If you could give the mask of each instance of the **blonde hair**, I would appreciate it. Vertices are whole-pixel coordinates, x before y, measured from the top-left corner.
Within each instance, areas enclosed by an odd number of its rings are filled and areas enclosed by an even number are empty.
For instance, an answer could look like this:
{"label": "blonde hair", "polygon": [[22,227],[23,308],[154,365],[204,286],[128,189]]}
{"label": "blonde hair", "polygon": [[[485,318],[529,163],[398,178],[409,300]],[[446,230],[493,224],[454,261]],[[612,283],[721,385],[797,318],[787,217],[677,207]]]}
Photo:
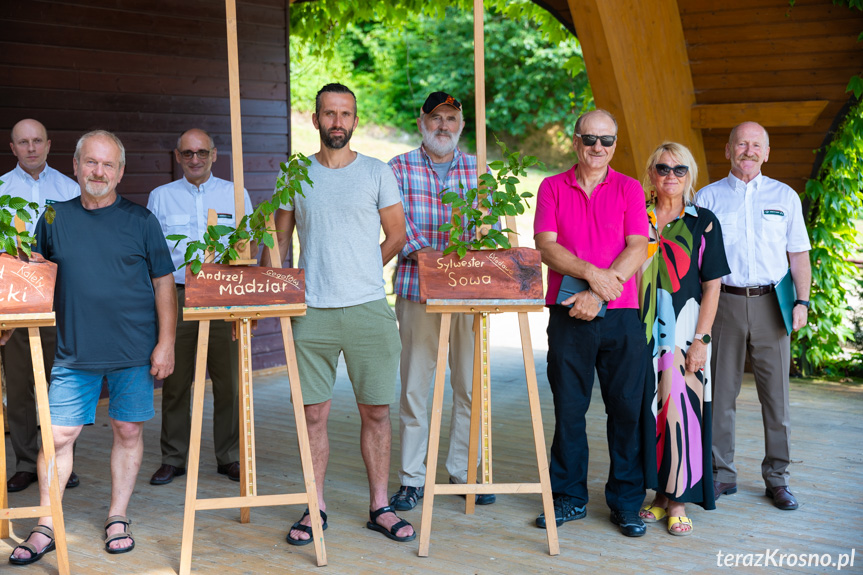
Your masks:
{"label": "blonde hair", "polygon": [[[679,143],[667,141],[658,146],[648,159],[642,182],[643,187],[648,197],[655,195],[655,188],[651,179],[651,174],[655,172],[655,167],[663,153],[667,152],[673,156],[680,164],[688,166],[689,170],[686,177],[688,178],[688,185],[684,191],[684,201],[687,205],[691,204],[695,196],[696,192],[695,186],[697,181],[698,167],[692,154],[687,147]],[[652,189],[654,193],[650,193]]]}

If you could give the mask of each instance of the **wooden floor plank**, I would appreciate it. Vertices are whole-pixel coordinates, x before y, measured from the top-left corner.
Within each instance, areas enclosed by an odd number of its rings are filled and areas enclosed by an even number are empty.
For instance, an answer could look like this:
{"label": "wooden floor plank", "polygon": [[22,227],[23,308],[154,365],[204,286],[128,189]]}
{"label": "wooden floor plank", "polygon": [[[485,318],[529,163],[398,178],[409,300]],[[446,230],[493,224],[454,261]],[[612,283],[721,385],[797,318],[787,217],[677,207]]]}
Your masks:
{"label": "wooden floor plank", "polygon": [[[463,515],[463,500],[456,496],[436,496],[429,558],[417,557],[417,542],[399,545],[366,528],[368,488],[358,444],[359,417],[344,367],[340,369],[330,422],[331,462],[326,482],[329,528],[325,533],[329,564],[318,572],[345,574],[383,574],[644,573],[729,573],[731,568],[717,567],[717,553],[824,553],[837,557],[856,548],[855,566],[841,572],[863,573],[863,389],[792,382],[792,487],[802,503],[798,512],[779,512],[765,496],[759,468],[764,449],[760,410],[751,376],[747,376],[738,404],[737,460],[741,476],[737,495],[721,497],[714,512],[687,506],[696,530],[691,537],[669,537],[662,524],[650,525],[645,538],[625,539],[610,522],[603,495],[608,463],[605,435],[605,414],[597,385],[587,418],[590,450],[588,517],[560,527],[561,556],[548,557],[545,533],[532,525],[541,508],[540,495],[501,495],[495,505],[477,508],[474,516]],[[157,395],[157,417],[145,424],[145,455],[130,509],[137,545],[134,553],[108,556],[103,550],[102,529],[110,493],[108,462],[111,439],[106,406],[99,407],[96,425],[84,429],[77,447],[75,470],[81,478],[81,486],[67,492],[64,504],[72,573],[170,574],[179,568],[185,476],[166,486],[149,486],[149,477],[159,465],[159,399]],[[284,542],[287,527],[301,516],[301,507],[253,508],[251,524],[239,524],[239,510],[202,511],[197,514],[192,573],[247,574],[316,571],[313,546],[293,547]],[[492,421],[495,445],[494,478],[501,483],[537,480],[520,349],[514,344],[492,338]],[[303,484],[286,375],[255,376],[258,494],[300,492]],[[199,497],[235,496],[240,486],[216,474],[212,440],[212,400],[208,390],[204,419]],[[546,377],[543,325],[533,337],[546,440],[550,446],[554,425],[551,396]],[[448,388],[444,402],[439,479],[445,481],[451,396]],[[390,491],[396,490],[399,455],[397,402],[392,408],[393,436]],[[0,554],[8,554],[33,525],[31,519],[12,522],[14,539],[0,541]],[[10,495],[10,505],[35,505],[38,497],[35,487]],[[26,570],[29,575],[56,572],[56,555],[52,554]],[[790,573],[835,572],[835,568],[785,568]],[[422,503],[415,510],[401,514],[418,528]],[[496,317],[492,332],[510,329],[505,320]],[[14,472],[11,447],[7,442],[7,463]],[[661,557],[673,557],[674,561],[656,562]]]}

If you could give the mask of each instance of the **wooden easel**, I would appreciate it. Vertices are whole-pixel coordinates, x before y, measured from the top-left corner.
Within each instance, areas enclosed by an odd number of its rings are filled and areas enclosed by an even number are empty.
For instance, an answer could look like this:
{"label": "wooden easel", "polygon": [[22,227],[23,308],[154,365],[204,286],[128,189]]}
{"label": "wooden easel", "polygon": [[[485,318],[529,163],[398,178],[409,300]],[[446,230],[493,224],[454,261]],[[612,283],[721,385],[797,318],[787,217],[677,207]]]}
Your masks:
{"label": "wooden easel", "polygon": [[[439,336],[432,410],[429,435],[426,479],[418,556],[428,556],[435,493],[466,495],[465,514],[474,513],[476,494],[541,493],[545,517],[555,518],[545,443],[527,312],[543,311],[544,300],[430,300],[426,304],[427,313],[442,313]],[[539,479],[539,483],[524,483],[494,484],[492,480],[492,450],[490,368],[488,338],[488,314],[518,312],[520,332]],[[436,477],[445,375],[452,313],[470,313],[474,315],[474,361],[467,484],[436,484]],[[474,18],[477,166],[486,166],[483,0],[474,0]],[[559,545],[556,522],[552,520],[547,523],[547,536],[550,555],[559,555]],[[519,247],[515,217],[506,215],[507,228],[513,230],[508,236],[512,248]],[[476,463],[482,437],[481,464],[483,481],[477,485]]]}
{"label": "wooden easel", "polygon": [[[10,534],[10,520],[22,518],[37,518],[51,515],[53,522],[58,568],[60,575],[68,575],[70,571],[59,481],[58,476],[49,405],[47,383],[39,328],[45,326],[55,326],[55,312],[42,313],[0,314],[0,331],[15,329],[28,329],[34,378],[36,399],[41,431],[43,456],[48,476],[50,504],[46,506],[8,508],[8,501],[5,439],[0,442],[0,538],[8,538]],[[16,216],[15,221],[17,231],[23,231],[24,225]],[[0,409],[0,430],[4,429],[5,425],[2,409]]]}
{"label": "wooden easel", "polygon": [[[191,430],[180,567],[180,575],[190,575],[194,531],[195,511],[202,510],[241,508],[240,523],[250,523],[250,507],[306,504],[309,509],[313,540],[318,566],[327,564],[321,519],[297,365],[290,317],[305,315],[306,304],[280,304],[260,306],[188,307],[183,308],[183,319],[200,321],[193,392]],[[254,418],[252,380],[251,321],[277,316],[280,320],[305,486],[304,492],[270,495],[257,495]],[[197,495],[209,326],[211,320],[235,321],[239,346],[240,481],[240,497],[199,499]],[[277,241],[271,251],[271,262],[282,262]],[[215,214],[211,209],[208,224],[215,223]],[[274,229],[272,221],[269,228]]]}
{"label": "wooden easel", "polygon": [[[318,566],[327,565],[326,552],[297,365],[290,317],[305,315],[306,304],[282,304],[276,305],[183,308],[183,319],[200,321],[193,394],[191,430],[180,566],[180,575],[190,575],[194,529],[195,511],[202,510],[240,508],[240,523],[250,522],[250,507],[305,504],[309,509],[314,547]],[[278,316],[281,327],[305,486],[304,492],[257,496],[252,378],[251,321]],[[239,397],[241,478],[239,497],[199,499],[197,495],[206,365],[209,331],[210,320],[236,321],[236,333],[239,344]],[[226,10],[233,171],[235,198],[235,221],[239,222],[245,214],[242,142],[238,58],[236,0],[225,0]],[[250,255],[248,243],[238,247],[239,259],[231,262],[232,266],[257,263]],[[274,248],[270,248],[270,259],[272,267],[280,267],[282,260],[276,235],[272,232]],[[216,223],[215,211],[210,210],[208,226]],[[268,228],[275,231],[274,219],[270,216]]]}

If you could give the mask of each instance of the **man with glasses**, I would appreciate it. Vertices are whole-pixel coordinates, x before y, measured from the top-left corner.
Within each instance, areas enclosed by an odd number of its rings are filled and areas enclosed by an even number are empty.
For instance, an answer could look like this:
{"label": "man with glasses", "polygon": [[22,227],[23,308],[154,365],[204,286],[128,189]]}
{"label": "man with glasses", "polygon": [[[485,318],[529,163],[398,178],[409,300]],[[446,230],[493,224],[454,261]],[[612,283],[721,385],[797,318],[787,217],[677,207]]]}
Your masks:
{"label": "man with glasses", "polygon": [[[15,407],[7,411],[11,444],[15,455],[16,471],[7,481],[7,492],[22,491],[37,480],[36,463],[39,447],[37,438],[39,434],[34,385],[34,377],[27,329],[15,330],[6,346],[1,347],[8,405]],[[81,194],[77,183],[49,166],[47,160],[51,145],[44,125],[34,119],[24,119],[15,124],[11,132],[11,151],[19,161],[13,170],[0,177],[0,196],[9,195],[40,204],[39,216],[46,205],[75,198]],[[42,346],[45,371],[49,381],[56,348],[56,326],[39,327]],[[79,485],[79,477],[72,471],[66,489]],[[37,217],[24,226],[28,232],[34,233]]]}
{"label": "man with glasses", "polygon": [[[427,401],[436,363],[441,314],[428,314],[420,302],[417,254],[422,251],[443,250],[447,245],[450,233],[439,231],[439,227],[452,219],[451,206],[441,203],[440,194],[444,189],[462,194],[478,185],[476,157],[462,153],[457,146],[464,124],[461,103],[446,92],[434,92],[428,96],[420,111],[417,125],[423,139],[419,148],[393,158],[389,163],[399,185],[407,223],[407,243],[399,254],[395,285],[397,314],[402,345],[400,368],[401,377],[400,422],[401,455],[400,488],[391,498],[391,506],[400,511],[412,509],[423,496],[426,472],[425,461],[428,445],[428,422]],[[465,483],[467,478],[474,344],[472,315],[454,314],[450,331],[450,364],[453,399],[449,449],[446,464],[451,483]],[[495,494],[476,495],[476,503],[482,505],[495,503]]]}
{"label": "man with glasses", "polygon": [[[588,448],[585,419],[596,371],[606,409],[610,468],[605,490],[606,501],[611,510],[611,520],[626,536],[637,537],[645,534],[645,526],[638,513],[645,495],[641,450],[640,415],[645,384],[645,336],[639,316],[635,273],[647,257],[648,224],[643,191],[638,182],[608,167],[616,148],[617,123],[611,114],[601,109],[584,114],[576,121],[573,145],[579,162],[566,172],[545,179],[539,187],[535,220],[535,242],[549,268],[546,302],[550,309],[548,331],[548,378],[553,395],[556,422],[549,463],[556,525],[586,517]],[[565,275],[576,278],[585,288],[558,303],[558,293]],[[544,513],[535,520],[538,527],[547,527]]]}
{"label": "man with glasses", "polygon": [[731,274],[722,277],[720,297],[713,329],[714,349],[710,365],[714,375],[713,426],[714,493],[716,498],[737,492],[737,470],[734,462],[736,399],[740,392],[746,355],[748,351],[753,369],[758,398],[762,406],[766,453],[761,468],[767,495],[780,510],[797,510],[798,502],[788,487],[790,456],[789,374],[790,368],[790,339],[774,294],[775,286],[790,272],[797,296],[792,309],[792,330],[797,331],[807,323],[811,277],[810,246],[799,196],[791,187],[761,174],[761,167],[768,159],[770,149],[767,131],[757,123],[745,122],[732,130],[724,152],[732,168],[727,177],[700,190],[696,199],[697,204],[714,212],[720,221]]}
{"label": "man with glasses", "polygon": [[[211,208],[217,213],[217,224],[236,227],[233,183],[212,175],[212,167],[217,158],[217,150],[211,137],[202,129],[190,129],[180,136],[173,156],[182,169],[185,177],[152,190],[147,206],[156,216],[165,235],[179,234],[188,237],[174,247],[175,242],[168,241],[175,267],[174,278],[177,292],[178,310],[175,351],[176,363],[174,373],[163,381],[161,437],[162,466],[151,477],[150,483],[156,486],[171,483],[174,477],[184,475],[189,445],[191,421],[190,406],[198,333],[198,321],[183,321],[185,277],[184,255],[189,241],[200,241],[206,231],[208,212]],[[213,429],[217,471],[234,481],[239,481],[238,344],[232,340],[231,323],[220,321],[211,321],[207,365],[211,379],[214,401]],[[250,216],[252,208],[248,193],[244,190],[245,213]]]}

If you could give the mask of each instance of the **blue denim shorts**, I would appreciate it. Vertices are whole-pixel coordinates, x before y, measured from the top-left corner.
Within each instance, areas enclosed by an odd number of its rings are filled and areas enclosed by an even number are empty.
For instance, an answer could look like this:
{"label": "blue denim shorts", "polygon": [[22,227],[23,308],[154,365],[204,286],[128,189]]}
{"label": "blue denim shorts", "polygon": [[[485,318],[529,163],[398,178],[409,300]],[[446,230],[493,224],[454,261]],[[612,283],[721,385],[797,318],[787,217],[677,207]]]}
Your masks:
{"label": "blue denim shorts", "polygon": [[54,365],[51,374],[51,384],[49,390],[51,424],[70,427],[93,424],[102,387],[103,379],[107,379],[109,395],[109,417],[117,421],[130,422],[142,422],[153,418],[155,414],[154,405],[153,380],[149,365],[136,367],[92,371],[88,370],[80,370]]}

